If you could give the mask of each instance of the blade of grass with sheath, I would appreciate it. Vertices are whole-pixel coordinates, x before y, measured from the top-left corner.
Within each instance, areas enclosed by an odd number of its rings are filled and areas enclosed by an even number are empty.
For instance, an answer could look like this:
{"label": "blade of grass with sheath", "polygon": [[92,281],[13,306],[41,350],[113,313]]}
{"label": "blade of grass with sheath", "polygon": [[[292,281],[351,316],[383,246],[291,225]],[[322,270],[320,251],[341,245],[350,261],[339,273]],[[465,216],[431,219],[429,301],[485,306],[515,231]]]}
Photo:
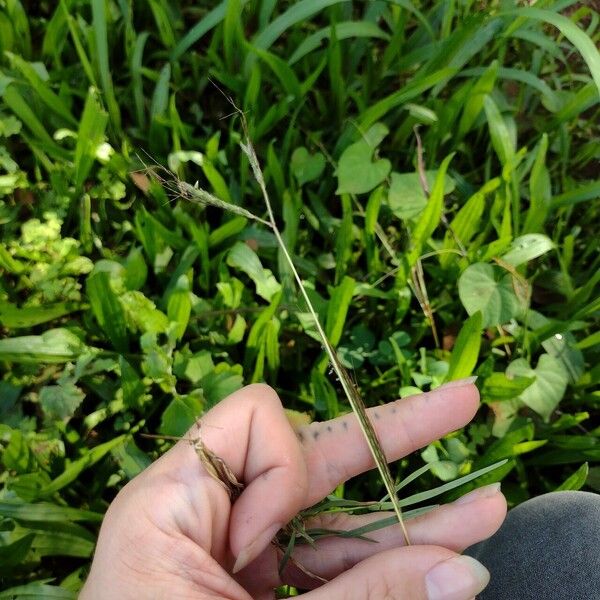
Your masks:
{"label": "blade of grass with sheath", "polygon": [[261,218],[242,208],[224,201],[197,187],[175,179],[158,177],[162,184],[174,195],[204,205],[209,204],[239,214],[268,226],[273,232],[298,285],[301,293],[305,301],[325,350],[351,407],[355,415],[381,477],[407,545],[411,543],[402,516],[402,512],[388,464],[376,432],[367,414],[364,403],[356,387],[339,359],[335,350],[326,335],[285,244],[276,222],[260,165],[249,135],[244,113],[235,106],[231,98],[227,97],[241,118],[246,142],[239,145],[247,156],[255,178],[261,190],[269,217],[268,221]]}

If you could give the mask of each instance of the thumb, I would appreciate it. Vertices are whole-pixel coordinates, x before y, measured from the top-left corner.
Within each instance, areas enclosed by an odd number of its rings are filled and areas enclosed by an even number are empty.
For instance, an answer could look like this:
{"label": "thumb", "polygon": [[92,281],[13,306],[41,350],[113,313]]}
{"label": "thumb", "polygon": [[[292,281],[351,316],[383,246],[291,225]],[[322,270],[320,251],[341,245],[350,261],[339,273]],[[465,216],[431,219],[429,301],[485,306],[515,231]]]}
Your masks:
{"label": "thumb", "polygon": [[279,398],[273,389],[263,384],[254,384],[237,391],[222,401],[202,418],[202,423],[210,426],[204,429],[206,446],[225,461],[239,480],[244,481],[245,489],[232,506],[229,525],[229,539],[231,551],[236,560],[233,569],[234,574],[245,567],[266,549],[278,530],[290,521],[306,504],[308,488],[308,474],[303,454],[297,437],[286,416]]}
{"label": "thumb", "polygon": [[413,546],[386,551],[370,557],[323,586],[301,596],[306,600],[328,600],[332,598],[343,598],[347,600],[380,600],[384,598],[393,598],[397,600],[471,600],[487,586],[490,577],[487,569],[473,558],[460,555],[441,547],[433,546]]}

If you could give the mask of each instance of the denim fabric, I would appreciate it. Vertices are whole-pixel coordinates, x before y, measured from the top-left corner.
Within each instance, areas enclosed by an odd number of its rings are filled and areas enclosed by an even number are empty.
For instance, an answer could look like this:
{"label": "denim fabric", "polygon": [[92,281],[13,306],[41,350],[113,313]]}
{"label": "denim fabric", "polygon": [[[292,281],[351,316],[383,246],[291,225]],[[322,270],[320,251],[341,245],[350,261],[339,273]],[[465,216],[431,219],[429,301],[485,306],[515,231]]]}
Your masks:
{"label": "denim fabric", "polygon": [[475,558],[485,565],[491,572],[491,581],[487,588],[478,596],[479,600],[591,600],[600,599],[600,495],[586,492],[563,491],[547,494],[530,500],[511,510],[501,528],[493,537],[468,549],[465,553]]}

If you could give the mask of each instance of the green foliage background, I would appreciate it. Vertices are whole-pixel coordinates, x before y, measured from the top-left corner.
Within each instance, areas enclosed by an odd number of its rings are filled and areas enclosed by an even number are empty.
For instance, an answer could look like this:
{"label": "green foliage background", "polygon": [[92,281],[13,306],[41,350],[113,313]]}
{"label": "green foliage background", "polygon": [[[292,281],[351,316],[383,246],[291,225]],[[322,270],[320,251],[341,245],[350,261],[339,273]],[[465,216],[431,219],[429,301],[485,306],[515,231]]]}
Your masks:
{"label": "green foliage background", "polygon": [[[161,452],[161,442],[139,438],[140,432],[182,435],[199,414],[245,383],[264,380],[278,389],[285,406],[324,420],[348,410],[271,232],[238,214],[193,204],[165,191],[145,166],[165,165],[177,176],[262,217],[265,208],[240,146],[241,126],[227,95],[245,112],[284,237],[330,337],[370,406],[433,388],[449,380],[477,374],[483,405],[473,424],[394,466],[399,477],[429,462],[430,470],[412,486],[421,491],[506,458],[507,464],[479,479],[478,484],[500,480],[511,505],[554,489],[600,489],[599,400],[599,165],[600,14],[573,0],[522,3],[461,0],[300,1],[70,0],[33,2],[0,0],[0,536],[0,577],[1,597],[74,598],[86,571],[101,516],[118,490]],[[368,500],[383,494],[376,478],[368,476],[346,486],[346,496]],[[424,168],[419,173],[416,125],[422,139]],[[465,486],[446,495],[447,501],[470,489]]]}

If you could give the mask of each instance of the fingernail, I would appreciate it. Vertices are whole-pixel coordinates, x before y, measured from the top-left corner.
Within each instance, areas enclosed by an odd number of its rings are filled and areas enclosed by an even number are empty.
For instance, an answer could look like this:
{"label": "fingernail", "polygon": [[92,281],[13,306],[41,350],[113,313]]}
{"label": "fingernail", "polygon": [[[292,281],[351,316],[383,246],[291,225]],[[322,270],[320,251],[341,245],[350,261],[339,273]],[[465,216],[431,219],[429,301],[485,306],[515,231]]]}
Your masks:
{"label": "fingernail", "polygon": [[232,571],[235,574],[252,562],[267,546],[283,526],[282,524],[275,524],[259,535],[245,548],[240,551],[234,564]]}
{"label": "fingernail", "polygon": [[497,482],[476,489],[464,495],[455,501],[454,504],[466,504],[478,499],[491,497],[495,495],[500,491],[501,485],[499,482]]}
{"label": "fingernail", "polygon": [[479,562],[468,556],[456,556],[434,566],[427,574],[425,580],[428,600],[464,600],[474,597],[486,587],[490,578],[489,571]]}
{"label": "fingernail", "polygon": [[437,389],[444,389],[455,388],[473,384],[478,380],[478,376],[471,376],[471,377],[455,380],[444,384]]}

